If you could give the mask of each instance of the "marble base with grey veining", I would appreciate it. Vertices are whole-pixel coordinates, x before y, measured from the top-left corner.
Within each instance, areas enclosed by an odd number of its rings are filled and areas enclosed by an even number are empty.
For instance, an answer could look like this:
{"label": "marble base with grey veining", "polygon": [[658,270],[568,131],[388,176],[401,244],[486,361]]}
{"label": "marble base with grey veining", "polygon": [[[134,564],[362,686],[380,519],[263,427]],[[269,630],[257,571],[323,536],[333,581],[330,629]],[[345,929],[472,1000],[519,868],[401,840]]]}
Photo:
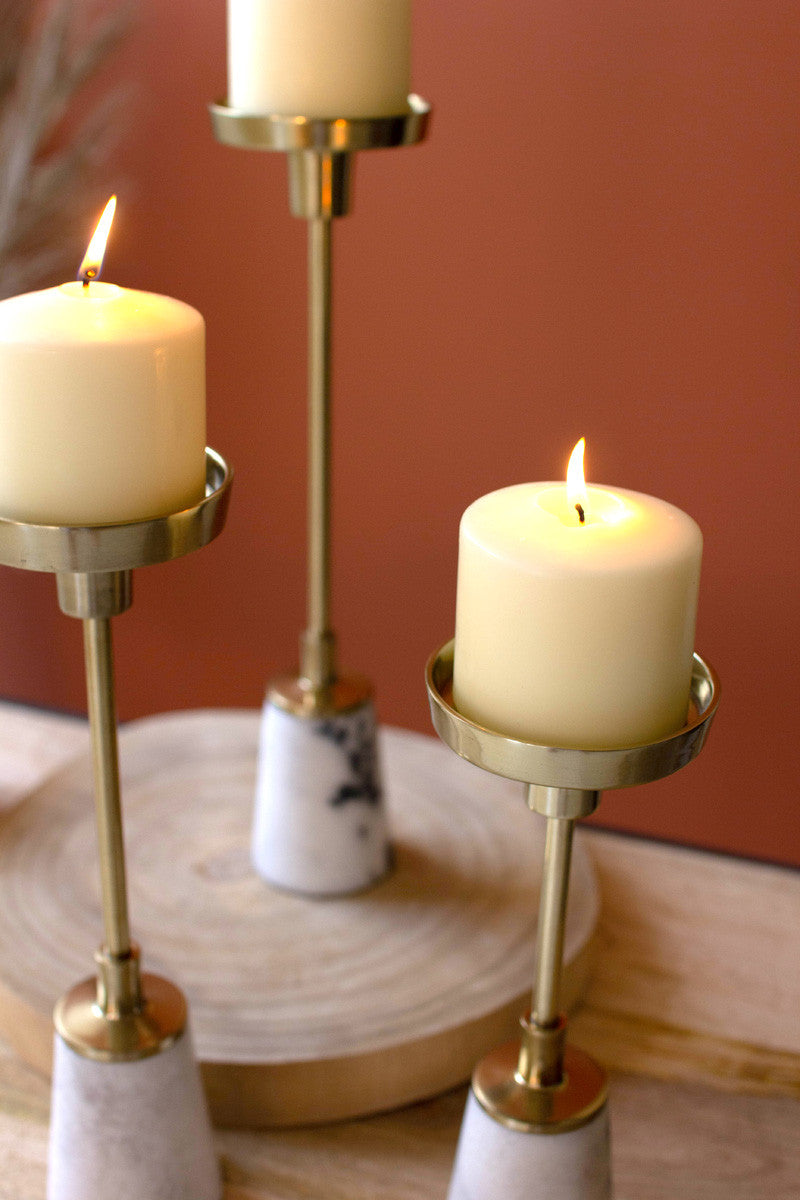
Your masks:
{"label": "marble base with grey veining", "polygon": [[321,718],[292,714],[267,700],[262,714],[252,846],[254,867],[266,881],[278,887],[318,897],[345,895],[359,891],[383,879],[392,863],[377,745],[377,732],[373,705],[369,702],[347,712]]}

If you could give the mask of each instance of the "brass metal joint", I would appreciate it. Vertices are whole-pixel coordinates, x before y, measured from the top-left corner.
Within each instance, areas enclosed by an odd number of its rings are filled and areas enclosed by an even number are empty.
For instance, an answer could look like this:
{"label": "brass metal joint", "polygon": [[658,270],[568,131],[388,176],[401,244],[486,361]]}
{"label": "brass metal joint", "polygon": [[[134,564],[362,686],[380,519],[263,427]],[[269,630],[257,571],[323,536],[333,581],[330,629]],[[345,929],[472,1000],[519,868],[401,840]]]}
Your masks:
{"label": "brass metal joint", "polygon": [[555,1023],[549,1026],[537,1025],[528,1014],[520,1019],[523,1032],[517,1068],[515,1075],[517,1081],[530,1087],[539,1088],[558,1086],[563,1082],[567,1024],[565,1016],[560,1015]]}
{"label": "brass metal joint", "polygon": [[310,688],[319,690],[332,687],[336,680],[336,639],[333,630],[324,631],[307,631],[302,634],[300,645],[300,675]]}
{"label": "brass metal joint", "polygon": [[132,571],[128,570],[89,572],[60,572],[56,575],[59,606],[66,615],[83,619],[105,619],[121,614],[132,605]]}
{"label": "brass metal joint", "polygon": [[95,952],[95,961],[98,967],[97,990],[97,1006],[108,1020],[119,1020],[141,1012],[143,1007],[140,970],[140,955],[138,946],[133,945],[127,954],[112,954],[105,945]]}
{"label": "brass metal joint", "polygon": [[601,793],[597,791],[572,788],[553,787],[534,784],[528,787],[528,807],[543,816],[565,819],[577,819],[591,815],[599,805]]}
{"label": "brass metal joint", "polygon": [[332,152],[306,149],[291,151],[287,156],[289,176],[289,192],[290,210],[293,216],[306,219],[319,218],[329,219],[347,215],[350,209],[350,193],[354,159],[354,155],[341,151]]}

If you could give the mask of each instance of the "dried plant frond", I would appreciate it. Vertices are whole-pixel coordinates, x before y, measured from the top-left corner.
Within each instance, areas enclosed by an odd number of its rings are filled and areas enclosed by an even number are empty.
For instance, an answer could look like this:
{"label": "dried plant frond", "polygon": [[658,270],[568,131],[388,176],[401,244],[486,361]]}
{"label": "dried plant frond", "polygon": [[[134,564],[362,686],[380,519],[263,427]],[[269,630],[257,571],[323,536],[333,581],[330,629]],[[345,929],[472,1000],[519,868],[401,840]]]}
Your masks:
{"label": "dried plant frond", "polygon": [[91,0],[0,0],[0,296],[5,297],[73,274],[84,248],[86,233],[104,189],[99,186],[98,170],[108,153],[121,114],[122,96],[118,91],[105,96],[85,113],[77,112],[82,87],[100,70],[132,24],[133,0],[118,0],[102,6]]}

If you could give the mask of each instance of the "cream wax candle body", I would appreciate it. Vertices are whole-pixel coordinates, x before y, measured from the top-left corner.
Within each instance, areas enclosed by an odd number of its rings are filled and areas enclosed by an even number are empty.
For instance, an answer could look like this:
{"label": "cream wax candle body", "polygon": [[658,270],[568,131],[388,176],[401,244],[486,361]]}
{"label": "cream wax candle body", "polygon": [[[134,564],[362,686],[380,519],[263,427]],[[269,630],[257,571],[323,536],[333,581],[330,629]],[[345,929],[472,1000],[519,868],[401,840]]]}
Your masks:
{"label": "cream wax candle body", "polygon": [[180,510],[202,499],[205,481],[205,336],[203,319],[195,309],[175,299],[95,281],[87,285],[77,282],[0,301],[0,516],[41,524],[92,525],[140,520]]}
{"label": "cream wax candle body", "polygon": [[368,117],[397,114],[406,111],[410,74],[410,0],[228,0],[228,105],[246,112],[321,117]]}
{"label": "cream wax candle body", "polygon": [[669,503],[635,492],[590,486],[585,491],[585,522],[567,498],[565,484],[543,482],[508,487],[481,497],[464,512],[460,529],[454,669],[454,702],[465,717],[510,736],[540,744],[588,748],[617,748],[655,740],[680,728],[687,716],[702,543],[701,531],[693,520]]}

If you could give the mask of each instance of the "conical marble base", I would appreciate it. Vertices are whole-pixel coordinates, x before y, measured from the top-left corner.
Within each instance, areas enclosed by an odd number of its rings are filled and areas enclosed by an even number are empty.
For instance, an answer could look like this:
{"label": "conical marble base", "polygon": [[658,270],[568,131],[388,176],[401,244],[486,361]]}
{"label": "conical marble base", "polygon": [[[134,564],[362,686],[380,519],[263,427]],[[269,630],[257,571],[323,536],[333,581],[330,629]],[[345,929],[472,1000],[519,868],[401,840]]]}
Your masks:
{"label": "conical marble base", "polygon": [[56,1033],[55,1040],[47,1189],[47,1200],[221,1200],[222,1189],[207,1110],[189,1034],[187,1030],[162,1052],[131,1062],[102,1062],[77,1054]]}
{"label": "conical marble base", "polygon": [[470,1089],[447,1200],[612,1200],[608,1106],[604,1105],[587,1124],[566,1132],[542,1133],[515,1130],[500,1123],[487,1113]]}

